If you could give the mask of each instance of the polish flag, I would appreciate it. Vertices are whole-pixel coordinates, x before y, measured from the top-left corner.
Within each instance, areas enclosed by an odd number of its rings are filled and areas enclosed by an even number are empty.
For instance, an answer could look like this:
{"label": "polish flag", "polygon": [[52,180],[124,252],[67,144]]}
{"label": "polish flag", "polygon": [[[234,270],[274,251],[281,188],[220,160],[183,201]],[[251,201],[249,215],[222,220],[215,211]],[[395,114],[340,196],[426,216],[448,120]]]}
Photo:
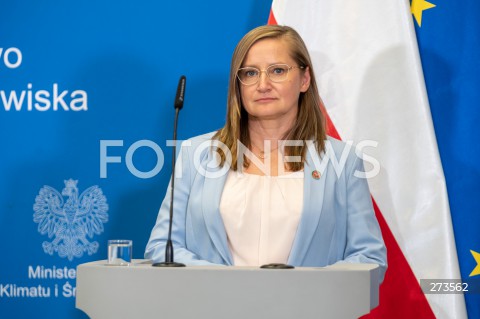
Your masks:
{"label": "polish flag", "polygon": [[366,318],[466,318],[465,302],[462,294],[424,294],[420,286],[420,279],[461,279],[457,258],[445,181],[432,122],[412,18],[409,1],[347,0],[273,0],[269,24],[289,25],[297,30],[305,41],[312,57],[315,74],[328,117],[329,135],[356,144],[367,141],[370,146],[362,149],[363,153],[376,159],[381,167],[378,175],[368,180],[376,212],[387,248],[389,268],[380,290],[380,304]]}

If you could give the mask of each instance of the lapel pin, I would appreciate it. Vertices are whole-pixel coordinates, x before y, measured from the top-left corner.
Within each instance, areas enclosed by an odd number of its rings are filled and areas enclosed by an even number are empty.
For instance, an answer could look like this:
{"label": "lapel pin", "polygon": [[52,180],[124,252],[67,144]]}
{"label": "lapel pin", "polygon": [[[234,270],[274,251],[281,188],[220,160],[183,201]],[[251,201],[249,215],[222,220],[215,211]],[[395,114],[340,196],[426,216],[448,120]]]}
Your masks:
{"label": "lapel pin", "polygon": [[316,180],[320,179],[321,175],[319,171],[315,170],[313,171],[312,172],[312,177]]}

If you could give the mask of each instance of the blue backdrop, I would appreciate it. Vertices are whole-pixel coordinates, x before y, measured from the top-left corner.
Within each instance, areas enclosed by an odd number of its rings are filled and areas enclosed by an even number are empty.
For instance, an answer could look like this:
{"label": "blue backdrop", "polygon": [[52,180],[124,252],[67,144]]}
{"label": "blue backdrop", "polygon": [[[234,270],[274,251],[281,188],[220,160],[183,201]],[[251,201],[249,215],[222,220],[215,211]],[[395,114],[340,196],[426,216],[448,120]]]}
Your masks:
{"label": "blue backdrop", "polygon": [[[74,307],[75,269],[78,264],[107,257],[107,239],[119,238],[133,239],[133,258],[141,258],[166,188],[170,172],[171,148],[165,144],[172,136],[174,110],[173,103],[178,78],[183,74],[187,76],[186,103],[180,115],[179,140],[221,127],[224,121],[230,59],[236,42],[250,29],[266,23],[272,0],[231,2],[227,1],[81,1],[19,1],[2,1],[0,12],[0,237],[2,256],[0,266],[0,318],[83,318],[87,317]],[[72,225],[73,216],[93,200],[102,203],[96,210],[108,214],[108,220],[100,220],[90,235],[71,231],[63,232],[54,225]],[[69,212],[71,219],[47,219],[60,209]],[[161,163],[160,151],[165,160],[159,172],[153,171]],[[86,189],[96,185],[101,191],[91,192]]]}

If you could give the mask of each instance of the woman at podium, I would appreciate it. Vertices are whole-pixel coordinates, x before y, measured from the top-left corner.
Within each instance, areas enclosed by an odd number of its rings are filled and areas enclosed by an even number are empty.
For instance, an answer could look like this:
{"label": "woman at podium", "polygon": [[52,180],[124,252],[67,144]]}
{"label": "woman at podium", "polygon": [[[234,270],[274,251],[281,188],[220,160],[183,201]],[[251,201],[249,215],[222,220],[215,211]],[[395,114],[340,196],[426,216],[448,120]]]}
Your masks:
{"label": "woman at podium", "polygon": [[[182,144],[177,163],[173,204],[172,239],[176,261],[189,265],[212,265],[259,266],[267,264],[286,264],[294,266],[325,266],[340,262],[373,263],[380,265],[382,277],[386,269],[386,250],[374,212],[361,154],[355,147],[327,136],[325,119],[310,56],[304,42],[295,30],[286,26],[261,26],[247,33],[238,44],[232,57],[228,92],[226,124],[220,130],[189,139]],[[156,262],[163,261],[169,225],[170,193],[168,189],[146,248],[145,257]]]}

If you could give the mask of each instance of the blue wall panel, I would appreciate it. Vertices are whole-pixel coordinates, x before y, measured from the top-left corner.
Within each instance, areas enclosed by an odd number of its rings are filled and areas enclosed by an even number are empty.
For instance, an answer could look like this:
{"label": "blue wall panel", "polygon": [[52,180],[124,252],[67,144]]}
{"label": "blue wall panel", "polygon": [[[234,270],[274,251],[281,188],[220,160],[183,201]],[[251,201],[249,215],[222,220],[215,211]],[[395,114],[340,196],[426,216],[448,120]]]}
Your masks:
{"label": "blue wall panel", "polygon": [[[183,74],[187,76],[186,102],[180,115],[179,140],[220,128],[224,121],[230,59],[236,42],[250,29],[267,22],[271,0],[221,1],[41,1],[2,1],[0,8],[0,239],[2,256],[0,264],[0,318],[82,318],[87,317],[74,307],[75,276],[70,273],[79,263],[107,258],[107,239],[120,238],[133,239],[133,258],[141,258],[167,185],[171,167],[171,148],[165,144],[172,136],[174,110],[173,102],[179,77]],[[43,235],[34,219],[34,206],[36,199],[48,201],[41,190],[45,185],[61,193],[67,186],[80,194],[89,187],[97,185],[108,203],[108,222],[103,224],[104,230],[86,238],[90,243],[97,242],[99,247],[91,254],[82,250],[75,255],[74,246],[65,244],[67,238],[73,239],[81,250],[87,246],[71,233],[62,237],[57,230]],[[135,143],[144,139],[159,145],[165,157],[164,165],[157,175],[146,178],[136,177],[126,165],[127,150]],[[143,146],[133,153],[132,160],[136,170],[148,172],[156,166],[158,158],[153,149]],[[122,142],[123,146],[107,147],[107,156],[120,156],[122,163],[107,163],[106,177],[101,178],[101,140]],[[57,208],[65,211],[70,203],[74,215],[82,208],[79,199],[67,191],[57,196],[65,202]],[[43,242],[52,242],[59,240],[50,256]],[[70,257],[60,257],[61,247],[70,249]],[[69,179],[77,180],[77,184],[65,183]],[[55,277],[47,273],[55,269]],[[54,210],[45,206],[43,211]]]}

